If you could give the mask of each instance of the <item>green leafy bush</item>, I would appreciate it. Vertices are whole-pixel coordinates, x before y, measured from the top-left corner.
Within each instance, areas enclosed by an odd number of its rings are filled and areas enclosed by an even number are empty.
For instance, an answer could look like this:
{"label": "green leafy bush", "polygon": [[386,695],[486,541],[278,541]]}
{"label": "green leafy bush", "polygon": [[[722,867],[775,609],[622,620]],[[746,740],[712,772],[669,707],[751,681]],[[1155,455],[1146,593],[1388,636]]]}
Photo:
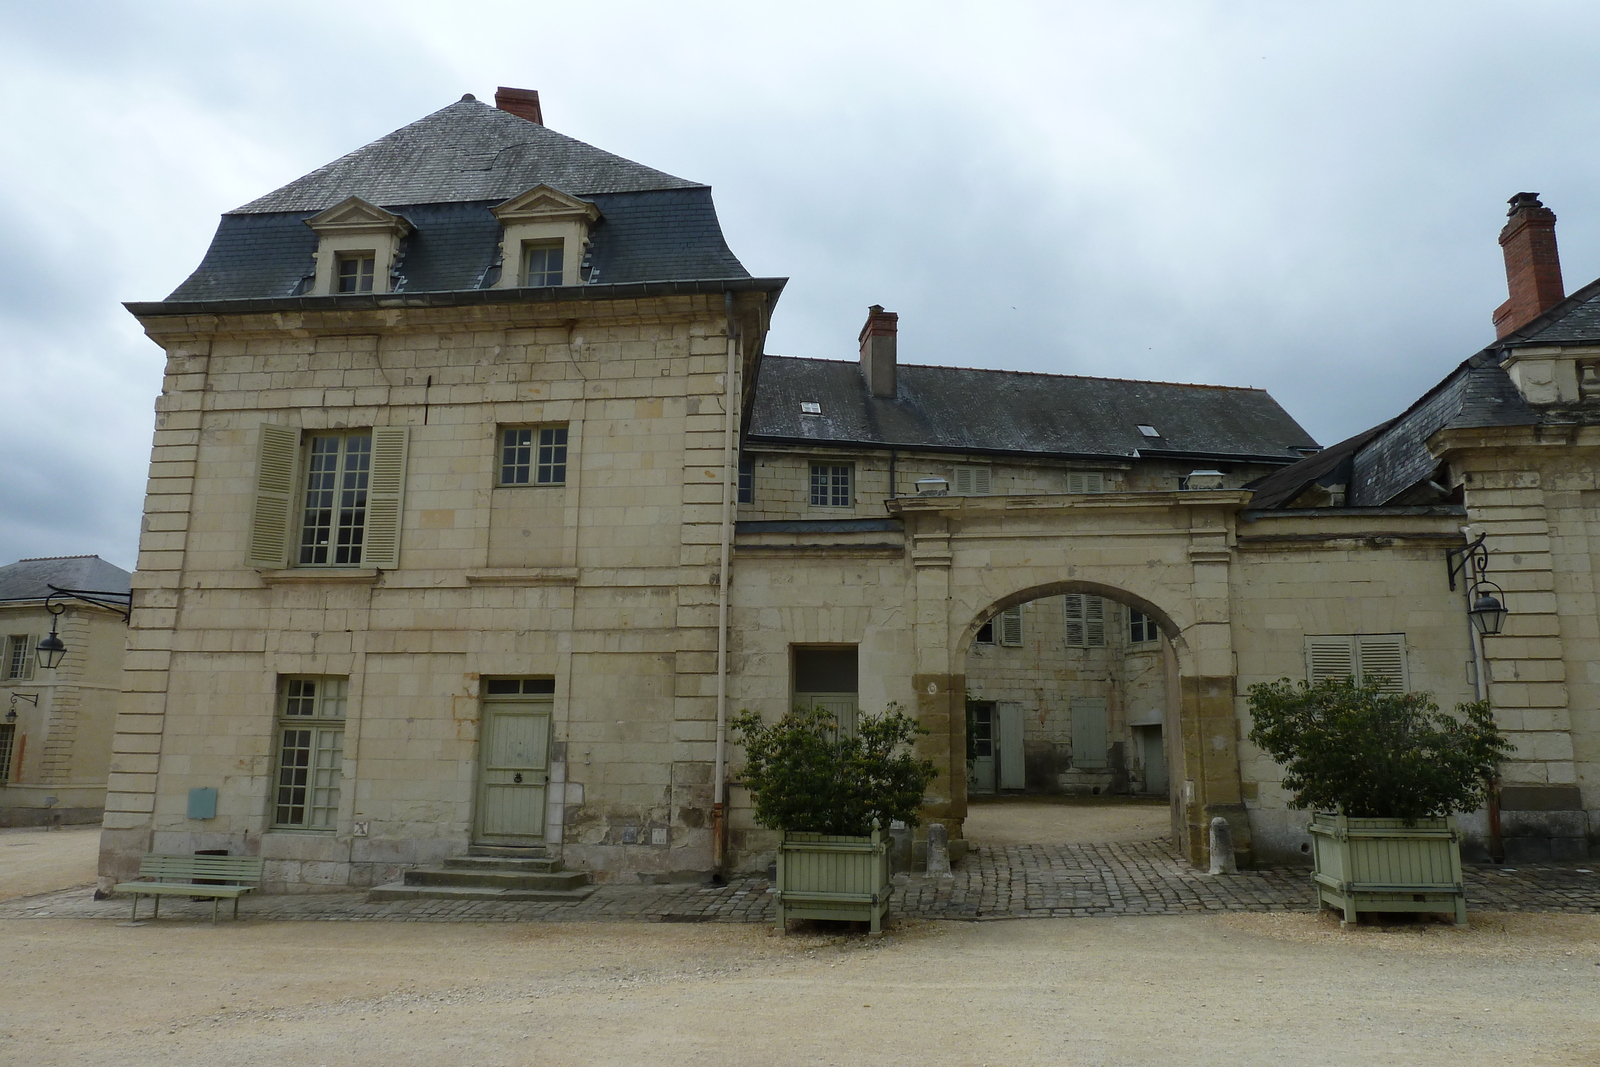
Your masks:
{"label": "green leafy bush", "polygon": [[1512,747],[1501,735],[1486,701],[1459,705],[1457,717],[1444,714],[1428,693],[1384,693],[1375,682],[1360,686],[1349,680],[1326,680],[1315,685],[1282,680],[1250,686],[1248,699],[1254,722],[1248,738],[1285,767],[1284,787],[1294,793],[1291,807],[1341,811],[1352,817],[1400,818],[1411,824],[1417,819],[1473,810],[1483,802],[1488,779]]}
{"label": "green leafy bush", "polygon": [[744,711],[730,723],[747,755],[742,779],[753,795],[756,822],[768,828],[838,835],[870,835],[875,821],[885,829],[893,819],[915,826],[923,794],[939,772],[931,761],[917,759],[908,751],[916,736],[929,732],[893,704],[881,715],[860,715],[854,736],[842,735],[834,716],[824,708],[795,708],[769,727],[756,712]]}

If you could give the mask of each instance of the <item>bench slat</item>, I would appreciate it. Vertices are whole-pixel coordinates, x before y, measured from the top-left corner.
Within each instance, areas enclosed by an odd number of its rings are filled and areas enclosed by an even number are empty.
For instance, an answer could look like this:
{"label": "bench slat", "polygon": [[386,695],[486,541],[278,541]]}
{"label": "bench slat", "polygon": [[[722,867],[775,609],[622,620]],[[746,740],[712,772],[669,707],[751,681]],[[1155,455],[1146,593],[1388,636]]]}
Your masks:
{"label": "bench slat", "polygon": [[254,891],[256,886],[224,885],[143,881],[117,883],[114,891],[144,895],[185,895],[201,897],[209,899],[214,897],[231,898]]}

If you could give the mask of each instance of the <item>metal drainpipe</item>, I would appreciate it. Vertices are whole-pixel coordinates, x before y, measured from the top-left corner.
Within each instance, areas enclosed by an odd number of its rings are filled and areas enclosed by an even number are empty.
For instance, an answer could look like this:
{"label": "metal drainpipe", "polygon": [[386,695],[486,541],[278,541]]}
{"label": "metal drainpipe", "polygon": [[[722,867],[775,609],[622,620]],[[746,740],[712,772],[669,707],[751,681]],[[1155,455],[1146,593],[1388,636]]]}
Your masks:
{"label": "metal drainpipe", "polygon": [[[1473,625],[1470,613],[1472,606],[1472,590],[1476,574],[1470,573],[1473,565],[1469,555],[1463,569],[1463,593],[1467,609],[1467,627],[1470,646],[1473,650],[1475,695],[1478,700],[1487,700],[1488,685],[1482,639]],[[1499,792],[1501,780],[1496,776],[1490,779],[1486,800],[1486,813],[1488,825],[1490,858],[1495,863],[1503,862],[1504,854]],[[1465,542],[1469,544],[1473,540],[1470,527],[1463,525],[1460,529]]]}
{"label": "metal drainpipe", "polygon": [[720,550],[718,613],[717,689],[714,789],[712,820],[713,838],[713,867],[719,875],[724,871],[726,847],[725,803],[727,710],[727,668],[730,566],[736,480],[735,457],[735,437],[738,407],[735,384],[738,367],[738,341],[734,318],[734,300],[732,292],[725,292],[727,347],[727,364],[725,386],[725,402],[723,508]]}

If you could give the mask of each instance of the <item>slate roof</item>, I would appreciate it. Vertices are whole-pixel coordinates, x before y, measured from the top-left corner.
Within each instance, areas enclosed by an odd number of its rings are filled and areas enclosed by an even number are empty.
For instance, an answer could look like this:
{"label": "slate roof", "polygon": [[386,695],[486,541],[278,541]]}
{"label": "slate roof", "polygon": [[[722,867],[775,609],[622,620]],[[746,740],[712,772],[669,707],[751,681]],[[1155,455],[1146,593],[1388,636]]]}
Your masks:
{"label": "slate roof", "polygon": [[485,288],[497,281],[500,225],[488,209],[542,182],[596,204],[602,216],[592,228],[586,280],[605,284],[747,278],[751,276],[725,243],[709,187],[642,166],[478,101],[462,100],[225,215],[198,269],[166,298],[168,302],[225,301],[295,297],[308,289],[319,239],[304,220],[354,195],[405,217],[415,230],[401,242],[395,292],[406,293],[459,291]]}
{"label": "slate roof", "polygon": [[[1264,390],[901,364],[898,368],[898,395],[892,399],[871,396],[856,362],[768,356],[763,361],[749,429],[750,441],[855,445],[973,453],[1004,452],[1059,456],[1123,458],[1166,455],[1182,458],[1292,462],[1317,444]],[[1162,434],[1156,440],[1140,434],[1140,423],[1152,425]],[[818,402],[822,415],[801,414],[802,402]]]}
{"label": "slate roof", "polygon": [[[1349,457],[1347,507],[1377,507],[1389,504],[1430,478],[1437,465],[1425,444],[1432,435],[1444,429],[1527,425],[1595,420],[1600,413],[1563,407],[1528,405],[1500,364],[1509,351],[1523,347],[1600,343],[1600,279],[1588,284],[1526,325],[1466,359],[1397,418],[1328,449]],[[1328,461],[1317,456],[1254,483],[1253,508],[1286,508],[1313,482],[1328,482]]]}
{"label": "slate roof", "polygon": [[0,568],[0,602],[23,600],[43,600],[49,593],[48,584],[75,590],[126,593],[131,589],[131,574],[95,555],[26,559]]}

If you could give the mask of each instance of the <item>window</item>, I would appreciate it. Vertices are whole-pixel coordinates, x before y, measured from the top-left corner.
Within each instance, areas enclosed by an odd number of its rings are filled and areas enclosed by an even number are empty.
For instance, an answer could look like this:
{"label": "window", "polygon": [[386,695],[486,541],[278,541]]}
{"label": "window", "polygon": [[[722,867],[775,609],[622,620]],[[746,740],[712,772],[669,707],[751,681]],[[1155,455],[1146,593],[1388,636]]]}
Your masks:
{"label": "window", "polygon": [[511,428],[503,429],[501,437],[501,463],[500,484],[504,486],[531,485],[563,485],[566,479],[568,448],[568,428],[565,424],[554,426]]}
{"label": "window", "polygon": [[302,566],[397,568],[410,430],[406,427],[378,427],[368,430],[307,433],[303,442],[300,429],[267,423],[259,427],[255,493],[247,553],[248,565],[263,569]]}
{"label": "window", "polygon": [[328,677],[287,677],[280,680],[278,724],[278,764],[273,821],[275,827],[311,829],[333,829],[339,811],[347,679]]}
{"label": "window", "polygon": [[953,471],[953,494],[959,496],[989,495],[991,491],[992,477],[991,467],[983,466],[956,466]]}
{"label": "window", "polygon": [[5,660],[4,667],[6,680],[27,680],[33,678],[33,666],[34,658],[31,654],[36,642],[31,635],[10,635],[6,641]]}
{"label": "window", "polygon": [[16,725],[9,723],[0,723],[0,783],[6,783],[12,781],[12,764],[14,756]]}
{"label": "window", "polygon": [[976,643],[1014,647],[1020,647],[1022,643],[1022,612],[1021,605],[1004,610],[980,627],[975,639]]}
{"label": "window", "polygon": [[564,250],[562,241],[541,242],[526,242],[523,251],[523,285],[530,287],[560,286],[563,280],[564,268]]}
{"label": "window", "polygon": [[741,457],[738,465],[737,502],[742,503],[754,503],[754,478],[755,462],[753,457]]}
{"label": "window", "polygon": [[1359,684],[1382,679],[1381,691],[1398,693],[1408,691],[1409,685],[1403,634],[1307,636],[1305,640],[1308,680],[1312,685],[1331,678],[1352,678]]}
{"label": "window", "polygon": [[1104,474],[1099,472],[1068,472],[1066,476],[1067,488],[1067,493],[1096,493],[1104,491]]}
{"label": "window", "polygon": [[341,293],[369,293],[373,291],[374,285],[375,253],[371,250],[340,253],[336,256],[337,276],[336,292]]}
{"label": "window", "polygon": [[490,679],[485,681],[485,696],[494,697],[538,696],[552,696],[555,691],[555,678],[545,678],[528,678]]}
{"label": "window", "polygon": [[846,464],[811,463],[810,468],[810,485],[809,504],[814,507],[853,507],[852,482],[852,465]]}
{"label": "window", "polygon": [[1153,619],[1139,611],[1129,609],[1129,643],[1136,644],[1154,642],[1159,639],[1159,631]]}
{"label": "window", "polygon": [[361,564],[365,536],[372,455],[372,437],[370,432],[312,436],[308,448],[308,469],[305,483],[298,562],[302,565],[357,566]]}
{"label": "window", "polygon": [[1069,594],[1064,596],[1065,610],[1065,644],[1070,647],[1103,647],[1106,643],[1105,618],[1105,600],[1099,596],[1087,594]]}
{"label": "window", "polygon": [[847,734],[855,733],[858,711],[858,658],[856,646],[815,648],[797,647],[793,648],[793,705],[806,709],[820,707],[832,713],[840,728]]}

